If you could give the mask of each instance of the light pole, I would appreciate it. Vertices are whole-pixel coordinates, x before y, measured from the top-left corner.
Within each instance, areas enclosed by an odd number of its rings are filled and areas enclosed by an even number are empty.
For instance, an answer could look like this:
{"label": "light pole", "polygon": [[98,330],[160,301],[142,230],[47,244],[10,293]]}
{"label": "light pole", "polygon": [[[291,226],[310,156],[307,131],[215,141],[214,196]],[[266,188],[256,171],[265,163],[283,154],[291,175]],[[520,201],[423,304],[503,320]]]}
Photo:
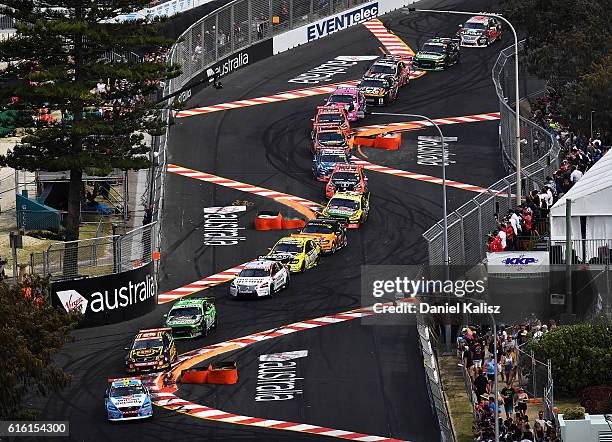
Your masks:
{"label": "light pole", "polygon": [[591,110],[590,115],[590,140],[592,143],[593,139],[593,114],[596,112],[593,110]]}
{"label": "light pole", "polygon": [[[447,207],[446,184],[446,161],[447,159],[445,143],[443,134],[438,124],[428,117],[417,114],[393,113],[377,112],[373,112],[372,115],[398,116],[412,118],[421,118],[426,120],[437,129],[440,137],[442,149],[442,197],[443,219],[443,258],[444,262],[443,267],[445,280],[449,280],[449,267],[450,263],[448,243]],[[446,349],[449,353],[451,349],[451,330],[450,323],[445,325],[445,333]]]}
{"label": "light pole", "polygon": [[522,187],[521,156],[520,129],[519,85],[519,68],[518,45],[518,39],[515,29],[511,23],[500,14],[490,13],[441,10],[420,9],[412,8],[405,8],[410,12],[416,12],[437,13],[461,15],[494,17],[502,21],[508,25],[512,31],[515,43],[515,109],[516,143],[515,147],[517,188],[516,189],[516,206],[521,205]]}

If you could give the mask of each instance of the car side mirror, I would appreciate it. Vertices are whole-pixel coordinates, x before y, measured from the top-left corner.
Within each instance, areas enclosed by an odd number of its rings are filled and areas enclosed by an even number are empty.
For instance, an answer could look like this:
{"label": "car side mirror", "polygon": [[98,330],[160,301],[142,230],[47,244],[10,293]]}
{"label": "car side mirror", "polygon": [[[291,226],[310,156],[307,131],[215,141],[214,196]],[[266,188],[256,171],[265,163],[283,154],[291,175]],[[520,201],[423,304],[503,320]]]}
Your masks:
{"label": "car side mirror", "polygon": [[314,122],[315,120],[315,118],[311,118],[311,122]]}
{"label": "car side mirror", "polygon": [[272,251],[272,248],[267,248],[268,251]]}
{"label": "car side mirror", "polygon": [[128,347],[124,347],[125,352],[126,351],[129,351],[131,349]]}
{"label": "car side mirror", "polygon": [[458,26],[459,28],[463,28],[463,24],[459,24]]}
{"label": "car side mirror", "polygon": [[168,316],[167,312],[166,314],[163,315],[164,318],[167,318]]}
{"label": "car side mirror", "polygon": [[105,392],[104,395],[104,399],[108,399],[109,397],[109,396],[108,392]]}

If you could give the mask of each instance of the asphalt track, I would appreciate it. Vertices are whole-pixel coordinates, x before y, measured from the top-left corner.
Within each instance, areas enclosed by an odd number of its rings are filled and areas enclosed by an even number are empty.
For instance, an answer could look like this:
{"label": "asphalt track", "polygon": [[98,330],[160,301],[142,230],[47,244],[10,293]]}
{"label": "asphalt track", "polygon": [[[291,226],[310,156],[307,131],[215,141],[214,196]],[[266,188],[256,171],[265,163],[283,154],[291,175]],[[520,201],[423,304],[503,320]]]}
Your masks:
{"label": "asphalt track", "polygon": [[[391,437],[427,442],[436,440],[437,424],[430,408],[413,330],[396,327],[364,327],[355,321],[285,337],[229,355],[238,361],[244,384],[224,389],[181,388],[180,394],[254,416],[277,418]],[[248,302],[230,300],[226,283],[209,289],[204,293],[217,297],[220,316],[218,329],[207,338],[178,343],[181,352],[299,321],[360,307],[360,271],[363,264],[420,264],[427,259],[422,233],[441,217],[441,186],[370,171],[372,211],[363,229],[350,232],[348,247],[305,274],[295,276],[289,289],[271,299]],[[324,203],[323,186],[312,178],[308,141],[310,118],[324,95],[180,119],[171,129],[169,155],[172,163]],[[124,323],[75,331],[75,341],[63,350],[58,362],[75,376],[72,384],[43,403],[43,420],[70,420],[71,441],[109,440],[318,440],[324,437],[211,422],[157,408],[153,421],[113,425],[106,423],[102,400],[107,378],[123,375],[124,347],[139,328],[158,326],[170,303],[144,317]],[[290,210],[266,198],[173,174],[167,174],[163,225],[164,231],[160,291],[171,290],[246,261],[264,253],[282,233],[254,231],[252,225],[257,210]],[[245,68],[224,79],[223,90],[206,89],[188,102],[193,107],[264,96],[302,87],[287,81],[339,55],[378,55],[380,44],[364,26],[356,27]],[[460,64],[443,73],[429,73],[401,90],[399,100],[383,111],[420,114],[440,118],[498,111],[490,73],[498,51],[508,44],[507,34],[503,42],[486,49],[463,49]],[[485,187],[503,176],[497,145],[496,122],[460,124],[442,127],[445,136],[458,138],[451,146],[454,163],[448,167],[448,178]],[[257,356],[270,352],[309,349],[309,356],[300,362],[304,394],[286,407],[262,406],[253,400],[253,379]],[[397,11],[382,18],[383,23],[414,49],[432,35],[454,35],[461,18],[439,15],[405,15]],[[239,218],[246,239],[237,246],[203,247],[203,207],[248,204],[248,211]],[[437,135],[429,129],[405,133],[403,149],[396,153],[365,151],[369,161],[405,170],[439,176],[439,167],[417,165],[416,137]],[[462,10],[497,10],[491,2],[465,0],[456,2],[422,1],[418,6]],[[471,192],[448,188],[449,208],[453,209],[474,196]],[[361,62],[345,74],[334,76],[332,82],[359,78],[368,65]],[[413,119],[368,116],[361,124],[388,123]]]}

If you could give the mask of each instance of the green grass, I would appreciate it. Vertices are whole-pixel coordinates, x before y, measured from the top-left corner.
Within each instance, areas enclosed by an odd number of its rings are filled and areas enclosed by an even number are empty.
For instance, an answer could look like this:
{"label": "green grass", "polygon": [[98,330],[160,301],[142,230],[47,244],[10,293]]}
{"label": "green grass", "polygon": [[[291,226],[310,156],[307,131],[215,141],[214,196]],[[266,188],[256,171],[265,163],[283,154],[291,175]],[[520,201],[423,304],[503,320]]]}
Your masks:
{"label": "green grass", "polygon": [[473,426],[473,418],[472,407],[466,393],[463,377],[460,369],[457,365],[457,358],[454,354],[450,356],[440,356],[438,359],[441,377],[448,403],[454,430],[457,442],[474,442],[472,426]]}

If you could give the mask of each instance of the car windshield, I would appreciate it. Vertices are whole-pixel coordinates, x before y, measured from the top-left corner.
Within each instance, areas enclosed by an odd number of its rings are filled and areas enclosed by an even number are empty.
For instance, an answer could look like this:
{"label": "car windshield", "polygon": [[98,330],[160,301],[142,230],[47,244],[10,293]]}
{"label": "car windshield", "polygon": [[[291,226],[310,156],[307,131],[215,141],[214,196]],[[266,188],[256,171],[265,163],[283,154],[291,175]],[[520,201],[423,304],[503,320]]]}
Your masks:
{"label": "car windshield", "polygon": [[320,114],[318,118],[318,123],[343,123],[344,119],[342,115],[340,114]]}
{"label": "car windshield", "polygon": [[199,307],[186,307],[176,308],[172,309],[169,313],[169,317],[191,317],[196,316],[201,314],[201,311]]}
{"label": "car windshield", "polygon": [[337,182],[345,182],[347,181],[355,183],[359,182],[360,179],[359,174],[350,172],[337,172],[335,173],[334,173],[332,178],[332,182],[336,183]]}
{"label": "car windshield", "polygon": [[341,198],[334,198],[330,201],[329,206],[331,208],[339,209],[343,208],[354,209],[358,209],[359,205],[357,201],[351,199]]}
{"label": "car windshield", "polygon": [[296,243],[280,243],[282,244],[278,244],[273,248],[273,252],[279,252],[296,253],[300,253],[301,251],[301,246]]}
{"label": "car windshield", "polygon": [[162,347],[163,343],[161,338],[152,338],[150,339],[143,339],[137,340],[134,342],[133,349],[136,350],[145,349],[149,348]]}
{"label": "car windshield", "polygon": [[268,271],[264,269],[244,269],[240,272],[239,277],[252,277],[257,278],[270,276],[269,271]]}
{"label": "car windshield", "polygon": [[438,54],[442,54],[445,52],[445,48],[443,45],[431,44],[425,44],[422,49],[421,52],[431,53]]}
{"label": "car windshield", "polygon": [[319,156],[319,160],[322,162],[329,163],[344,163],[345,161],[345,156],[340,154],[323,154]]}
{"label": "car windshield", "polygon": [[385,88],[386,84],[385,81],[372,79],[373,80],[363,80],[360,85],[360,87],[370,87],[381,88]]}
{"label": "car windshield", "polygon": [[302,231],[303,233],[318,234],[329,234],[333,233],[333,229],[330,225],[320,224],[308,224],[310,225],[306,225]]}
{"label": "car windshield", "polygon": [[478,22],[468,22],[464,24],[464,29],[484,30],[486,29],[486,27],[484,23]]}
{"label": "car windshield", "polygon": [[353,102],[354,101],[354,97],[353,95],[341,94],[334,94],[330,96],[329,101],[331,103],[339,103],[348,104]]}
{"label": "car windshield", "polygon": [[371,73],[390,74],[392,75],[395,74],[395,70],[392,66],[386,65],[381,65],[375,64],[371,66],[370,71]]}
{"label": "car windshield", "polygon": [[110,392],[110,397],[121,397],[140,394],[144,394],[145,391],[142,385],[129,385],[126,386],[111,387]]}
{"label": "car windshield", "polygon": [[318,134],[317,139],[319,143],[327,145],[337,145],[344,144],[346,141],[344,136],[342,133],[334,132],[324,132]]}

